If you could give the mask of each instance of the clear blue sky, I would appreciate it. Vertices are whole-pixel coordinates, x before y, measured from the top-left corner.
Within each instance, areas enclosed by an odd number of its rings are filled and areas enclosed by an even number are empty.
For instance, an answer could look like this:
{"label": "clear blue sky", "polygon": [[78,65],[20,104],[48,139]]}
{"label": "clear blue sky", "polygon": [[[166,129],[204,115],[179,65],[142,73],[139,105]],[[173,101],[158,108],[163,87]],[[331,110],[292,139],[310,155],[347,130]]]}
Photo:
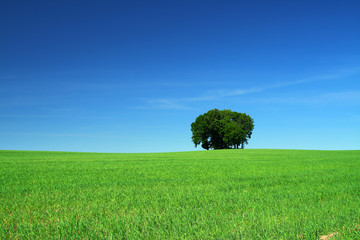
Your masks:
{"label": "clear blue sky", "polygon": [[0,149],[111,152],[158,152],[195,150],[191,137],[190,125],[198,115],[215,108],[248,113],[256,121],[253,136],[246,148],[337,149],[360,149],[360,1],[208,1],[41,1],[28,1],[4,0],[0,5]]}

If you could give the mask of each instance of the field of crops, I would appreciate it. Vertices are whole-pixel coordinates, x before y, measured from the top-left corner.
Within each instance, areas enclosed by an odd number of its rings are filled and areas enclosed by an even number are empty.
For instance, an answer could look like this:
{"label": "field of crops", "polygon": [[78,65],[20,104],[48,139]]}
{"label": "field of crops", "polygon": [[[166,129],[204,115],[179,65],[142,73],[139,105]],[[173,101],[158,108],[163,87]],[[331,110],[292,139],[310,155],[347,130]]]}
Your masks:
{"label": "field of crops", "polygon": [[193,239],[318,239],[322,236],[333,239],[360,239],[360,151],[311,151],[289,150],[220,150],[173,153],[127,154],[8,151],[0,151],[0,239]]}

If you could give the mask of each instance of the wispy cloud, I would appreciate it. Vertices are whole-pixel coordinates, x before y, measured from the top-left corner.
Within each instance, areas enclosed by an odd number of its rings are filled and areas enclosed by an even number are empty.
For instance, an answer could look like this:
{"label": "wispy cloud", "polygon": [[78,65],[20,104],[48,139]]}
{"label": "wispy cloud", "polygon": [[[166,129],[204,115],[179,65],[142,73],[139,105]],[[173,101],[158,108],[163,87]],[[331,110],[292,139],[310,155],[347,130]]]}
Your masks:
{"label": "wispy cloud", "polygon": [[233,90],[223,89],[219,89],[207,91],[205,94],[195,97],[181,99],[181,101],[188,102],[207,101],[215,100],[224,98],[229,97],[243,95],[251,93],[260,92],[264,90],[263,88],[252,88],[248,89],[237,89]]}
{"label": "wispy cloud", "polygon": [[76,133],[53,133],[31,132],[6,132],[1,134],[20,136],[30,136],[47,137],[87,137],[92,136],[88,134]]}
{"label": "wispy cloud", "polygon": [[323,104],[334,104],[332,103],[339,104],[354,104],[359,105],[360,103],[360,91],[342,91],[340,92],[332,92],[324,94],[321,95],[314,98],[314,102],[316,103]]}
{"label": "wispy cloud", "polygon": [[141,137],[137,135],[120,135],[122,134],[117,135],[109,132],[100,132],[90,133],[58,132],[12,132],[8,131],[10,132],[0,132],[0,136],[25,136],[46,137],[53,137],[57,138],[61,137],[68,138],[68,137],[73,138],[73,137],[84,138],[84,137],[88,139],[91,138],[98,140],[99,138],[106,139],[113,139],[122,140],[126,141],[130,139],[133,140],[140,140],[138,139],[148,140],[161,139],[159,136],[159,138],[152,136],[141,136]]}
{"label": "wispy cloud", "polygon": [[107,117],[89,116],[69,116],[51,115],[34,115],[16,114],[0,114],[0,118],[34,118],[39,119],[43,118],[50,119],[103,119],[101,120],[110,119],[115,119],[112,117]]}
{"label": "wispy cloud", "polygon": [[[344,69],[333,73],[313,76],[297,80],[281,82],[277,82],[266,85],[244,89],[246,88],[236,88],[236,87],[229,89],[216,89],[205,91],[197,96],[184,98],[152,99],[147,101],[147,105],[142,108],[155,109],[169,109],[184,110],[193,109],[187,106],[192,103],[204,101],[217,101],[233,97],[250,94],[262,92],[293,86],[315,82],[335,80],[338,79],[342,79],[349,76],[358,75],[360,71],[360,68],[352,68],[350,69]],[[292,102],[316,102],[324,102],[337,100],[338,101],[352,101],[353,99],[357,99],[357,92],[344,92],[340,93],[330,93],[314,99],[303,99],[293,100]]]}
{"label": "wispy cloud", "polygon": [[257,103],[270,104],[302,104],[315,106],[332,104],[331,105],[347,104],[346,105],[360,105],[360,91],[342,91],[340,92],[332,92],[313,95],[307,96],[285,97],[261,98],[256,99],[253,101]]}
{"label": "wispy cloud", "polygon": [[192,108],[178,102],[176,101],[178,100],[162,99],[155,99],[153,100],[148,100],[146,105],[137,107],[139,109],[150,109],[169,110],[188,110]]}

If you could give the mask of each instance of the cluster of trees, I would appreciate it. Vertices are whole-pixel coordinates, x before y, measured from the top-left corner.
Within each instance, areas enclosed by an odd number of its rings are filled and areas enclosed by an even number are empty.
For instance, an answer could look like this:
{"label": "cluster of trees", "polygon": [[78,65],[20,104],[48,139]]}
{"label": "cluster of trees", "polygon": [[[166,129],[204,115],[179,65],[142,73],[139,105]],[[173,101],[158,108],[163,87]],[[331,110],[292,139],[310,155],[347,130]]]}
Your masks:
{"label": "cluster of trees", "polygon": [[218,149],[239,148],[243,149],[245,144],[248,144],[248,141],[251,137],[254,126],[254,121],[250,116],[244,113],[240,113],[229,110],[223,110],[213,109],[199,116],[196,119],[191,125],[192,136],[192,140],[196,148],[199,144],[205,149]]}

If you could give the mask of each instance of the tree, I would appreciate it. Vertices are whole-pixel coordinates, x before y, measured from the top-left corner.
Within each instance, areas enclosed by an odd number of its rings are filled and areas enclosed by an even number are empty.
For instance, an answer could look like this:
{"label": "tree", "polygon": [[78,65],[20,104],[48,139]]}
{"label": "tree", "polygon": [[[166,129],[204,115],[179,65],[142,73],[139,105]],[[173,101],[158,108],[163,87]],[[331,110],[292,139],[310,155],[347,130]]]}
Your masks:
{"label": "tree", "polygon": [[254,126],[254,121],[250,116],[244,113],[240,113],[229,110],[224,110],[212,109],[206,113],[199,115],[191,125],[192,136],[192,140],[196,147],[200,144],[205,150],[213,149],[244,148],[244,144],[248,144],[248,141],[251,137]]}

